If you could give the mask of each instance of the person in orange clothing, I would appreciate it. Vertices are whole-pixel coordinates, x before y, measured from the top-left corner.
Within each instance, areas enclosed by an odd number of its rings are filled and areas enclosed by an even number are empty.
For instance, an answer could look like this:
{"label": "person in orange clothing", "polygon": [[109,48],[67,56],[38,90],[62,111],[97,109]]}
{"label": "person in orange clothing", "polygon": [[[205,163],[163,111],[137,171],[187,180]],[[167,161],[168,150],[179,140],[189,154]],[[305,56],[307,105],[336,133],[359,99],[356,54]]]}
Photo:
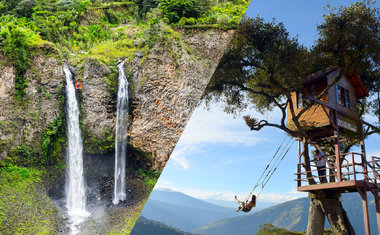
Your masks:
{"label": "person in orange clothing", "polygon": [[83,85],[82,87],[82,82],[79,78],[77,81],[76,79],[75,85],[75,89],[78,89],[76,90],[81,89],[82,89]]}

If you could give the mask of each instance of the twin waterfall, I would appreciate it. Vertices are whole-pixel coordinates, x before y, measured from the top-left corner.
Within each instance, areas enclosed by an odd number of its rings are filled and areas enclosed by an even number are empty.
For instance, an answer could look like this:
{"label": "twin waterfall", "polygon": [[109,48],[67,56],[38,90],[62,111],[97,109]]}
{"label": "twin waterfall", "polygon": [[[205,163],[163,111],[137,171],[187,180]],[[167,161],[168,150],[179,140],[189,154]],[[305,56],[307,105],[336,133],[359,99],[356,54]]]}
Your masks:
{"label": "twin waterfall", "polygon": [[113,204],[117,204],[121,201],[126,200],[125,184],[126,156],[127,145],[126,147],[127,139],[127,132],[128,110],[128,82],[125,75],[124,70],[124,61],[117,66],[119,71],[118,83],[117,106],[116,124],[115,145],[115,176],[114,180],[115,182],[114,189],[114,193]]}
{"label": "twin waterfall", "polygon": [[[78,102],[76,98],[74,84],[72,78],[72,74],[66,64],[64,70],[66,81],[67,116],[68,136],[66,183],[66,207],[69,218],[69,226],[72,234],[78,234],[80,225],[89,215],[86,209],[86,192],[83,173],[83,155],[82,157],[83,147],[79,121],[79,109]],[[118,65],[119,75],[118,82],[117,115],[115,141],[115,180],[113,204],[117,204],[126,199],[125,185],[126,153],[128,109],[128,83],[124,71],[124,61]]]}
{"label": "twin waterfall", "polygon": [[86,210],[86,196],[83,172],[83,161],[82,154],[83,148],[79,122],[79,108],[75,93],[74,85],[72,79],[72,75],[68,67],[65,64],[64,70],[66,81],[67,116],[68,136],[67,160],[66,191],[66,206],[69,217],[69,222],[72,235],[80,232],[78,226],[90,215]]}

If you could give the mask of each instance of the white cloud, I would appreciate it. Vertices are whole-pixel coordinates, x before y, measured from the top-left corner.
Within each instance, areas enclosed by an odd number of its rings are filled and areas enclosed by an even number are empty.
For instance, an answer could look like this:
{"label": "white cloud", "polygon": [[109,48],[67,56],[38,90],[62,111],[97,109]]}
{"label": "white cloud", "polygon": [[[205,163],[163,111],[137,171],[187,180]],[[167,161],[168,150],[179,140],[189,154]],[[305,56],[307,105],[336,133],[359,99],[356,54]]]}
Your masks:
{"label": "white cloud", "polygon": [[[202,148],[211,144],[217,144],[240,145],[252,146],[269,141],[261,134],[249,130],[242,118],[243,114],[236,118],[235,118],[230,114],[225,113],[221,107],[218,104],[214,103],[210,105],[210,109],[206,110],[204,104],[194,110],[194,112],[170,158],[178,165],[187,171],[190,167],[190,164],[186,157],[189,153],[193,154],[196,152],[202,152]],[[279,112],[273,112],[265,116],[253,111],[250,114],[261,119],[269,118],[268,119],[278,118],[276,117],[282,114]],[[242,161],[249,160],[251,159],[238,159],[232,161]],[[224,162],[225,165],[232,163],[233,162]]]}
{"label": "white cloud", "polygon": [[[228,202],[234,201],[235,194],[240,200],[246,199],[249,193],[245,192],[219,191],[213,192],[196,189],[180,187],[174,187],[160,183],[160,185],[155,187],[155,190],[163,190],[161,189],[167,190],[181,192],[192,197],[202,200],[220,200]],[[301,197],[305,197],[305,193],[301,193],[292,191],[291,192],[279,194],[277,193],[261,193],[258,200],[263,201],[261,202],[282,203],[291,200],[293,200]]]}
{"label": "white cloud", "polygon": [[154,190],[164,189],[168,189],[174,191],[176,191],[172,189],[173,185],[171,182],[162,180],[159,179],[155,185]]}
{"label": "white cloud", "polygon": [[171,155],[170,159],[172,159],[176,164],[180,165],[183,169],[188,170],[189,168],[189,163],[187,159],[186,160],[186,155],[190,153],[192,154],[201,152],[197,146],[189,145],[178,145],[174,150],[172,154]]}
{"label": "white cloud", "polygon": [[251,146],[263,140],[256,135],[256,133],[250,131],[241,117],[237,118],[233,118],[233,116],[226,113],[219,107],[214,104],[209,110],[205,110],[203,106],[197,108],[194,112],[181,137],[179,144],[184,145],[216,144],[242,144]]}
{"label": "white cloud", "polygon": [[369,151],[367,154],[367,159],[371,159],[372,156],[379,157],[380,157],[380,151]]}
{"label": "white cloud", "polygon": [[220,163],[221,164],[216,164],[215,167],[219,167],[229,165],[235,163],[247,161],[253,162],[251,161],[257,161],[258,158],[263,158],[259,156],[260,157],[254,156],[256,157],[250,157],[244,158],[234,159]]}
{"label": "white cloud", "polygon": [[[271,202],[280,203],[296,199],[302,197],[302,195],[298,196],[295,196],[290,193],[281,194],[273,193],[267,193],[269,194],[264,193],[260,195],[260,200],[262,200],[264,202]],[[305,196],[304,194],[303,196]]]}

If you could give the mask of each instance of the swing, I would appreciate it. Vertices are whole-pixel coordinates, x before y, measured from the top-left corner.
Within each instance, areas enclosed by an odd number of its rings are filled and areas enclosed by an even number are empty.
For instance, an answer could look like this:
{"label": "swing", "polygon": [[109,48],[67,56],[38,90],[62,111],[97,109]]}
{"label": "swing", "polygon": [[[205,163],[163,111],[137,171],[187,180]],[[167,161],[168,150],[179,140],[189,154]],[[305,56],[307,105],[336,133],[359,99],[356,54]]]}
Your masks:
{"label": "swing", "polygon": [[[282,142],[273,156],[271,160],[267,165],[265,169],[259,178],[252,190],[244,201],[237,200],[237,196],[235,196],[235,201],[239,202],[239,206],[237,210],[237,212],[242,211],[247,213],[248,212],[254,207],[256,206],[256,201],[259,196],[273,174],[277,169],[277,168],[288,152],[292,146],[294,142],[290,145],[291,138],[289,138],[289,140],[278,156],[276,156],[281,148],[285,141],[288,136],[285,136]],[[261,188],[257,195],[253,194],[254,190],[261,184]],[[262,181],[260,181],[262,177],[263,177],[265,173],[267,173],[266,174]],[[271,165],[271,164],[274,159],[276,159],[272,166]],[[251,201],[247,201],[249,200],[252,195]]]}

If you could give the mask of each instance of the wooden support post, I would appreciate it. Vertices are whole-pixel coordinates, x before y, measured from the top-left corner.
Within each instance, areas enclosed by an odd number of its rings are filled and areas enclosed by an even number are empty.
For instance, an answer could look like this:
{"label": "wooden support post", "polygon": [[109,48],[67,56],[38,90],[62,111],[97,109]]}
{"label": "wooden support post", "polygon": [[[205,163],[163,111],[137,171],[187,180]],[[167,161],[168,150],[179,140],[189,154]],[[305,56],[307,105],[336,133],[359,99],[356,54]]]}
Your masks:
{"label": "wooden support post", "polygon": [[302,154],[301,150],[302,146],[301,148],[302,144],[301,146],[301,141],[302,140],[298,139],[298,151],[299,163],[301,163],[301,152]]}
{"label": "wooden support post", "polygon": [[364,134],[362,130],[361,142],[360,140],[361,149],[362,155],[361,153],[361,158],[363,166],[363,170],[364,178],[365,182],[368,182],[368,176],[369,178],[368,173],[367,164],[366,155],[364,139]]}
{"label": "wooden support post", "polygon": [[302,140],[298,139],[298,156],[299,164],[297,166],[297,171],[298,175],[297,176],[298,181],[297,182],[297,187],[300,187],[302,184],[301,180],[302,176],[301,173],[302,169],[301,164],[301,152],[302,154],[301,147],[302,149],[301,141]]}
{"label": "wooden support post", "polygon": [[367,235],[371,235],[370,230],[369,216],[368,207],[367,193],[364,188],[363,192],[360,190],[358,190],[361,196],[362,196],[363,214],[364,224],[365,230],[365,234]]}
{"label": "wooden support post", "polygon": [[336,110],[335,111],[334,119],[336,124],[336,129],[334,132],[334,136],[336,137],[335,144],[335,153],[336,159],[337,177],[337,181],[340,182],[342,181],[341,163],[340,155],[339,142],[340,135],[339,134],[338,118],[338,114]]}
{"label": "wooden support post", "polygon": [[[377,221],[378,231],[380,231],[380,204],[378,200],[378,196],[379,195],[375,195],[375,199],[376,213]],[[377,192],[375,193],[377,194]]]}

